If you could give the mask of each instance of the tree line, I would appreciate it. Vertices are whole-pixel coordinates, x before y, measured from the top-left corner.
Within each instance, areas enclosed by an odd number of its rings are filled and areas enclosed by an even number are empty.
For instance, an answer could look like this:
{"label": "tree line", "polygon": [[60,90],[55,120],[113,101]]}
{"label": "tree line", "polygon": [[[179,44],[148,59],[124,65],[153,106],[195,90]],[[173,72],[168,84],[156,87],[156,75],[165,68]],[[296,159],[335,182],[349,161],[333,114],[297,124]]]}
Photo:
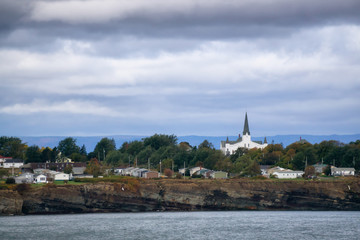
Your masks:
{"label": "tree line", "polygon": [[284,148],[281,144],[269,144],[265,149],[251,149],[239,148],[233,155],[225,156],[220,150],[216,150],[212,144],[205,139],[199,146],[192,146],[186,142],[178,143],[176,135],[155,134],[140,141],[125,142],[117,149],[114,139],[106,138],[102,138],[96,145],[92,152],[87,153],[85,146],[78,146],[75,139],[71,137],[66,138],[60,141],[58,145],[52,148],[47,147],[41,148],[35,145],[29,147],[18,138],[14,137],[0,137],[0,155],[24,159],[26,163],[31,162],[55,162],[60,152],[62,156],[71,158],[74,162],[90,162],[91,159],[98,159],[102,164],[112,168],[122,166],[135,166],[156,169],[160,170],[160,162],[161,164],[161,169],[172,169],[176,170],[185,167],[201,166],[209,169],[226,171],[227,172],[237,174],[241,173],[247,176],[257,175],[260,170],[259,165],[275,165],[295,170],[304,170],[306,165],[311,165],[317,163],[321,163],[333,165],[340,167],[355,167],[356,171],[360,169],[360,140],[346,144],[336,141],[324,141],[318,144],[312,144],[306,141],[301,141],[293,143]]}

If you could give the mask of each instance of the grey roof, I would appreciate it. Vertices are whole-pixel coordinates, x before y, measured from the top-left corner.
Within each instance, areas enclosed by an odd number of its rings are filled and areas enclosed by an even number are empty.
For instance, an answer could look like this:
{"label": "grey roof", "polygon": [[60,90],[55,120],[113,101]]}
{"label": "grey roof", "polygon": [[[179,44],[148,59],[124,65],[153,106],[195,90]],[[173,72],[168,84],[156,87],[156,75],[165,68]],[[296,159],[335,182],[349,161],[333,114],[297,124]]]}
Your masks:
{"label": "grey roof", "polygon": [[6,158],[5,163],[22,163],[25,162],[21,159],[7,159]]}
{"label": "grey roof", "polygon": [[246,132],[249,136],[250,135],[249,126],[248,122],[247,113],[246,113],[245,117],[245,121],[244,126],[243,135],[246,135]]}

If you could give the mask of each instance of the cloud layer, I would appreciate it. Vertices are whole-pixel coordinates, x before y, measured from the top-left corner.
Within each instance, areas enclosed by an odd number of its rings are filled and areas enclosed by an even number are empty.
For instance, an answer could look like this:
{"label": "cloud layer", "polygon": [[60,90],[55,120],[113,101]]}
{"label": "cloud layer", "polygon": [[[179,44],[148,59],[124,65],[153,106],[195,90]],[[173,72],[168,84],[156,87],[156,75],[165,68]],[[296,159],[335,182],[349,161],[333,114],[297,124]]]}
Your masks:
{"label": "cloud layer", "polygon": [[60,135],[131,134],[174,133],[180,135],[234,135],[241,131],[245,110],[248,114],[254,136],[282,134],[351,134],[360,132],[360,97],[358,93],[360,89],[360,48],[359,1],[237,1],[165,1],[161,0],[151,1],[140,0],[132,1],[34,1],[0,1],[0,80],[2,91],[0,98],[1,125],[5,126],[2,135]]}

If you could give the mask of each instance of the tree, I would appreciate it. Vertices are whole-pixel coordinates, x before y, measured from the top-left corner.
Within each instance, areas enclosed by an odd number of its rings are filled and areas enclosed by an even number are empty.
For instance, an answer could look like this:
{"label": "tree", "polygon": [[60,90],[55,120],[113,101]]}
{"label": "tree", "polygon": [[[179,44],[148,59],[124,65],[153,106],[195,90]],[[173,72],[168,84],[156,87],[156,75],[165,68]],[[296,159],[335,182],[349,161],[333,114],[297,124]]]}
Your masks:
{"label": "tree", "polygon": [[105,162],[110,165],[112,166],[116,166],[120,164],[125,164],[123,163],[127,160],[128,156],[126,153],[121,153],[120,151],[114,150],[116,151],[110,151],[112,152],[108,153],[105,159]]}
{"label": "tree", "polygon": [[61,151],[62,155],[68,157],[73,153],[79,153],[80,151],[80,147],[76,145],[76,139],[72,138],[73,137],[69,137],[59,142],[58,146],[58,150]]}
{"label": "tree", "polygon": [[27,146],[23,143],[22,142],[20,138],[14,137],[9,137],[3,136],[1,137],[0,138],[0,155],[7,156],[5,157],[10,157],[24,159]]}
{"label": "tree", "polygon": [[324,170],[324,174],[327,176],[330,176],[331,174],[331,166],[329,165],[327,165]]}
{"label": "tree", "polygon": [[252,160],[252,162],[246,167],[245,168],[242,173],[243,176],[247,176],[251,177],[256,176],[261,174],[261,172],[259,164],[254,160]]}
{"label": "tree", "polygon": [[73,168],[72,165],[69,164],[65,166],[67,167],[64,168],[64,173],[68,174],[72,173]]}
{"label": "tree", "polygon": [[85,170],[87,174],[91,174],[95,177],[97,177],[102,174],[102,171],[101,166],[99,162],[96,158],[92,158],[89,162],[86,168],[86,170]]}
{"label": "tree", "polygon": [[41,162],[45,162],[53,160],[52,159],[52,149],[48,147],[44,148],[41,152]]}
{"label": "tree", "polygon": [[131,155],[134,156],[138,155],[142,150],[143,150],[144,146],[143,142],[139,141],[132,141],[134,142],[130,142],[127,146],[127,148],[126,152]]}
{"label": "tree", "polygon": [[114,139],[104,138],[102,138],[97,144],[95,147],[94,152],[98,156],[100,161],[104,161],[106,157],[106,155],[112,151],[116,150],[116,146],[115,141]]}
{"label": "tree", "polygon": [[316,175],[315,167],[313,166],[308,166],[305,168],[304,177],[306,178]]}
{"label": "tree", "polygon": [[9,176],[9,170],[7,169],[0,168],[0,179],[1,179],[5,176]]}
{"label": "tree", "polygon": [[79,153],[73,153],[70,155],[70,159],[72,159],[72,161],[77,162],[85,162],[87,161],[87,157],[86,155],[82,155]]}
{"label": "tree", "polygon": [[28,147],[26,151],[26,161],[27,163],[32,162],[42,162],[41,156],[41,152],[39,147],[35,145]]}
{"label": "tree", "polygon": [[169,178],[171,178],[173,174],[173,171],[171,169],[167,168],[165,169],[164,170],[164,175],[168,177]]}
{"label": "tree", "polygon": [[152,136],[144,139],[144,146],[148,146],[150,145],[153,149],[157,150],[161,147],[173,145],[176,145],[177,139],[178,138],[174,135],[170,135],[156,134]]}
{"label": "tree", "polygon": [[206,148],[213,149],[214,148],[213,144],[208,141],[209,140],[205,140],[198,146],[199,150],[201,148]]}
{"label": "tree", "polygon": [[81,148],[80,149],[80,154],[86,156],[87,154],[86,148],[84,144],[83,144]]}

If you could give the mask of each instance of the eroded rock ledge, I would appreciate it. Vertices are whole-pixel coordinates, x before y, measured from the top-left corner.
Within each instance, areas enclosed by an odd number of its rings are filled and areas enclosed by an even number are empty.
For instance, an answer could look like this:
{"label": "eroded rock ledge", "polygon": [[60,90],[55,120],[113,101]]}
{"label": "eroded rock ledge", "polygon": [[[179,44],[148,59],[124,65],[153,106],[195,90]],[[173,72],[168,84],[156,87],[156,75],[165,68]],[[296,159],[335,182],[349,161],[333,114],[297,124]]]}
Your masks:
{"label": "eroded rock ledge", "polygon": [[87,213],[98,212],[128,212],[151,211],[182,211],[205,210],[360,210],[360,180],[353,178],[340,181],[296,181],[248,180],[244,179],[234,180],[135,180],[130,182],[85,184],[79,185],[57,185],[49,184],[42,187],[21,189],[22,190],[0,190],[0,215],[15,214]]}

